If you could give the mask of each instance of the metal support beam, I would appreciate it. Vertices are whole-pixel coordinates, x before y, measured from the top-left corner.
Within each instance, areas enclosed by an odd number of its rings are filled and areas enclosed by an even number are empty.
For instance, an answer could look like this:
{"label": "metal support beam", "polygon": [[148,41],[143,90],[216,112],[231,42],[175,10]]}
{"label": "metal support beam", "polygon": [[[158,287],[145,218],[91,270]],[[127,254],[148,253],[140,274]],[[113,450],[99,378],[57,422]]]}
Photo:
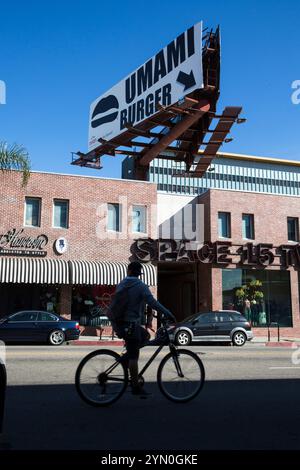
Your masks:
{"label": "metal support beam", "polygon": [[163,136],[160,141],[156,144],[141,157],[139,161],[139,165],[146,166],[159,154],[164,150],[175,140],[187,129],[200,119],[203,115],[209,111],[210,107],[210,103],[207,101],[200,101],[196,107],[195,105],[195,111],[201,111],[194,114],[190,114],[185,117],[172,128],[169,133]]}
{"label": "metal support beam", "polygon": [[223,112],[221,116],[211,137],[205,148],[204,152],[200,158],[195,169],[196,174],[202,166],[203,157],[206,157],[212,160],[216,155],[223,142],[224,142],[227,135],[229,134],[232,127],[233,126],[242,110],[242,107],[226,107]]}

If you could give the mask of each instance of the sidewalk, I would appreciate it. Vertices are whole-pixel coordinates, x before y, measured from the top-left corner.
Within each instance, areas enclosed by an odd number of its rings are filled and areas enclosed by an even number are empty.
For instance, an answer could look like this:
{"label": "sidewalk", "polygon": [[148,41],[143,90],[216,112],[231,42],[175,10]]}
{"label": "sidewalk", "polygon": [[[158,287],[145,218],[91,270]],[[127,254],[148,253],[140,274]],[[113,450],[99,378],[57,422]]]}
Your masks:
{"label": "sidewalk", "polygon": [[278,340],[277,342],[277,338],[271,337],[270,341],[268,341],[268,337],[262,337],[254,337],[251,343],[256,344],[264,345],[267,347],[286,347],[295,348],[300,347],[300,338],[291,338],[281,337],[279,342]]}
{"label": "sidewalk", "polygon": [[113,340],[111,336],[102,336],[102,338],[100,341],[100,337],[96,336],[80,336],[78,340],[68,342],[67,344],[73,346],[122,346],[124,345],[124,341],[119,339],[117,336]]}

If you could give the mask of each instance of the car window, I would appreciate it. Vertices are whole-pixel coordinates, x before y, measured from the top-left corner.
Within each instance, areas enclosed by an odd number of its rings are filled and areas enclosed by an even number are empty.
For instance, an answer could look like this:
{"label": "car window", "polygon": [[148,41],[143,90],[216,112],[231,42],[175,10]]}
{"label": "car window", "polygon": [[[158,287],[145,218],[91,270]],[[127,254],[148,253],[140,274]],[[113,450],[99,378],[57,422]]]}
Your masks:
{"label": "car window", "polygon": [[217,314],[217,318],[219,322],[228,322],[232,321],[231,315],[227,313],[222,313],[224,312]]}
{"label": "car window", "polygon": [[232,318],[232,321],[235,321],[242,322],[247,320],[241,315],[237,313],[233,313],[235,314],[230,314]]}
{"label": "car window", "polygon": [[216,321],[216,317],[215,314],[210,313],[208,314],[204,314],[199,316],[197,322],[200,323],[212,323]]}
{"label": "car window", "polygon": [[57,321],[57,317],[54,315],[50,313],[46,312],[39,312],[39,315],[38,320],[41,321],[45,321],[50,322]]}
{"label": "car window", "polygon": [[16,322],[29,322],[36,321],[37,319],[37,312],[29,311],[23,311],[25,312],[21,312],[14,315],[9,318],[9,321]]}

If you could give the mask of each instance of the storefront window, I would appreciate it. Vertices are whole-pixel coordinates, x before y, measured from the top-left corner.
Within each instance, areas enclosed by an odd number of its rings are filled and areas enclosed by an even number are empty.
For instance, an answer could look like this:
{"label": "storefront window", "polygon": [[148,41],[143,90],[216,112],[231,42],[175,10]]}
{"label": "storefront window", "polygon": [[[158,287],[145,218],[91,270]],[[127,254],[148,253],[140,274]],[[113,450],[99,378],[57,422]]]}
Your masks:
{"label": "storefront window", "polygon": [[72,296],[72,319],[79,321],[83,325],[93,325],[92,319],[93,321],[100,317],[105,316],[109,305],[110,305],[112,297],[115,291],[116,286],[101,285],[97,286],[74,286]]}
{"label": "storefront window", "polygon": [[252,326],[265,326],[270,323],[277,323],[282,327],[292,327],[292,311],[291,304],[290,273],[287,271],[264,270],[228,269],[223,269],[222,274],[223,308],[226,309],[240,311],[252,324]]}
{"label": "storefront window", "polygon": [[61,310],[60,297],[61,289],[59,285],[22,284],[8,284],[4,283],[0,285],[0,317],[6,315],[20,311],[27,310],[40,310],[58,314],[64,314],[65,312]]}

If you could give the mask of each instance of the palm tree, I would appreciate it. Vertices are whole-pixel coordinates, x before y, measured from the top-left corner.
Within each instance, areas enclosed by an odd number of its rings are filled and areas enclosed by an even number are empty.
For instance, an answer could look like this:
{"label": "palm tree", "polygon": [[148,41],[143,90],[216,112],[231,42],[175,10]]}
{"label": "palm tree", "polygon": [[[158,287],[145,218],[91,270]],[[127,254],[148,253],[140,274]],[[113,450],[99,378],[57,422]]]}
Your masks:
{"label": "palm tree", "polygon": [[18,170],[22,172],[22,184],[24,187],[27,183],[30,175],[30,170],[31,166],[30,161],[28,154],[26,150],[23,146],[17,144],[9,145],[5,142],[0,142],[0,170],[4,171],[9,170]]}

